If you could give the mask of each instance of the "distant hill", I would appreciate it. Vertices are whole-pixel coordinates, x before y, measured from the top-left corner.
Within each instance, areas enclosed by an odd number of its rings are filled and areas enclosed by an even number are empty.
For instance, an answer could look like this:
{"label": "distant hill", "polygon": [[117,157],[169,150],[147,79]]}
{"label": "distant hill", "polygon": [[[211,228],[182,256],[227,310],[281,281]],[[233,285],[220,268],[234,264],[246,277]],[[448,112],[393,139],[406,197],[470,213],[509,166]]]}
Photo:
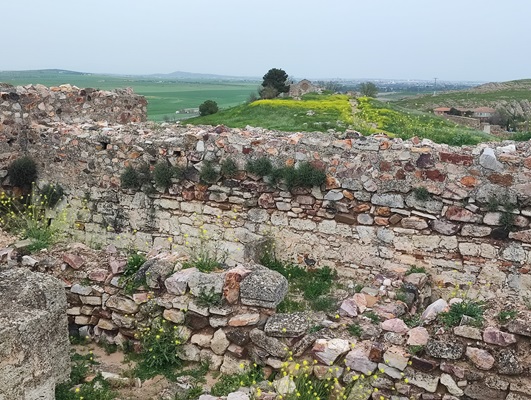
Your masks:
{"label": "distant hill", "polygon": [[45,80],[68,76],[96,76],[117,78],[140,79],[158,79],[169,80],[200,81],[207,80],[214,81],[249,81],[253,82],[262,80],[258,77],[243,77],[223,75],[196,73],[191,72],[177,71],[166,74],[161,73],[142,75],[120,74],[110,74],[81,72],[61,69],[44,69],[40,70],[4,71],[0,71],[0,81],[11,80],[26,80],[30,79],[41,78]]}
{"label": "distant hill", "polygon": [[426,111],[430,111],[437,107],[455,107],[474,108],[484,106],[491,107],[497,109],[504,109],[513,114],[525,116],[531,114],[531,79],[526,79],[504,82],[483,84],[470,89],[457,91],[446,92],[442,92],[435,95],[423,95],[397,101],[397,104],[404,107]]}
{"label": "distant hill", "polygon": [[180,71],[175,71],[175,72],[164,74],[159,73],[157,74],[146,75],[146,77],[151,77],[163,79],[170,79],[193,80],[202,80],[235,81],[257,81],[261,79],[258,77],[245,77],[222,75],[210,74],[196,73]]}

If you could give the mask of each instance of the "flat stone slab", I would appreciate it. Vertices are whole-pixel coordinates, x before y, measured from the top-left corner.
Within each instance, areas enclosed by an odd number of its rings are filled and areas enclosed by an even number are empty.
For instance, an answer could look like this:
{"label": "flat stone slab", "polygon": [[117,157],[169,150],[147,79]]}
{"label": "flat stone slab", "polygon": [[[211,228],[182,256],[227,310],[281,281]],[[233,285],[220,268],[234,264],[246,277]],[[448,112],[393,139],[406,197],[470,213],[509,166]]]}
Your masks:
{"label": "flat stone slab", "polygon": [[267,322],[264,329],[265,333],[269,336],[280,337],[297,337],[302,335],[309,329],[309,324],[307,319],[303,313],[287,313],[285,314],[275,314],[270,317]]}
{"label": "flat stone slab", "polygon": [[269,308],[275,308],[284,298],[288,291],[288,282],[286,278],[278,272],[270,270],[264,267],[263,269],[257,269],[243,279],[240,285],[240,293],[241,303],[245,305]]}

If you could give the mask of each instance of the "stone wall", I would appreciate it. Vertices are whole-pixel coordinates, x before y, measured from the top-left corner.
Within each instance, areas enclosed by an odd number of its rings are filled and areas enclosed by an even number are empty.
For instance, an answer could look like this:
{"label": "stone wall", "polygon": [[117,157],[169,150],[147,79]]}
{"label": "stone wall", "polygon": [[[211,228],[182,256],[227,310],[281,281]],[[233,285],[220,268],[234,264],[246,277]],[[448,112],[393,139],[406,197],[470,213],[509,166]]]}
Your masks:
{"label": "stone wall", "polygon": [[[133,125],[99,128],[96,124],[70,125],[58,123],[50,127],[38,126],[26,131],[28,141],[16,139],[10,144],[0,142],[0,172],[24,151],[39,161],[42,183],[48,181],[59,183],[67,189],[69,207],[77,211],[72,215],[75,238],[90,244],[114,242],[120,247],[149,248],[153,245],[182,252],[199,243],[203,224],[212,240],[229,252],[229,262],[233,265],[253,252],[254,245],[267,236],[272,236],[282,257],[301,264],[336,267],[342,275],[369,280],[381,271],[404,271],[412,265],[423,266],[433,271],[441,285],[491,282],[499,291],[516,290],[522,295],[530,295],[531,277],[528,273],[531,211],[529,177],[531,165],[529,144],[482,144],[475,147],[453,148],[428,141],[389,139],[384,136],[343,140],[324,133],[290,134],[253,129],[246,130],[168,125]],[[233,178],[221,178],[214,184],[199,183],[199,172],[205,162],[210,161],[217,167],[224,158],[232,157],[243,171],[247,159],[267,156],[279,165],[293,165],[306,160],[327,171],[327,182],[320,188],[287,190],[283,185],[272,186],[261,178],[241,171]],[[186,171],[184,180],[175,182],[169,190],[125,190],[120,188],[120,175],[126,166],[154,165],[161,161],[180,166]],[[512,213],[510,232],[499,226]],[[426,192],[424,200],[416,192]]]}
{"label": "stone wall", "polygon": [[55,385],[69,379],[70,367],[69,346],[66,314],[67,304],[63,284],[53,277],[38,273],[34,273],[22,268],[0,270],[0,301],[2,305],[0,312],[0,400],[55,400]]}
{"label": "stone wall", "polygon": [[147,102],[144,97],[135,95],[131,89],[119,89],[112,91],[107,91],[89,88],[82,89],[69,85],[64,85],[49,88],[42,85],[13,86],[6,84],[0,83],[0,139],[9,141],[11,135],[17,135],[23,127],[27,126],[34,122],[48,123],[60,121],[71,123],[81,123],[87,121],[105,121],[119,123],[140,122],[146,120],[147,112]]}
{"label": "stone wall", "polygon": [[466,126],[474,129],[478,129],[478,131],[481,127],[481,122],[479,119],[475,118],[466,117],[453,115],[445,114],[441,116],[458,124]]}

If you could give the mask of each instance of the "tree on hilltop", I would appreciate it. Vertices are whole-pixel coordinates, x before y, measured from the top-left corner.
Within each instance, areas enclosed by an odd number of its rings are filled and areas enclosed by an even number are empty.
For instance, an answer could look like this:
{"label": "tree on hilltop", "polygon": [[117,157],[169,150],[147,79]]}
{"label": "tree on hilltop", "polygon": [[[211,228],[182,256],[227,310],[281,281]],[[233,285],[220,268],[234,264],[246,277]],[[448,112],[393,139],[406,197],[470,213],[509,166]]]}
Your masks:
{"label": "tree on hilltop", "polygon": [[289,86],[287,83],[288,75],[283,69],[271,68],[263,77],[262,87],[260,93],[261,98],[272,98],[276,97],[279,93],[285,93],[289,92]]}
{"label": "tree on hilltop", "polygon": [[374,83],[370,82],[364,82],[359,85],[358,89],[362,96],[370,97],[374,97],[376,96],[378,92],[378,88],[377,87]]}

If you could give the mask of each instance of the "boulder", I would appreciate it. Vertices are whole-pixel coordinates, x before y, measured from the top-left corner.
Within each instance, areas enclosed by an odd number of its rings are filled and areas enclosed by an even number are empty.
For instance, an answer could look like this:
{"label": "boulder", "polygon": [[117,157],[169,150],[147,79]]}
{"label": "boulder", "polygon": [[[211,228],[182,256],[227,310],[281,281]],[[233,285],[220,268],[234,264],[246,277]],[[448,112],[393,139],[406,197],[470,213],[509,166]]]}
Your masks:
{"label": "boulder", "polygon": [[289,313],[287,314],[279,313],[271,316],[267,321],[264,330],[267,335],[277,337],[297,337],[302,335],[308,330],[309,326],[307,317],[302,313]]}
{"label": "boulder", "polygon": [[269,308],[275,308],[284,298],[288,290],[288,282],[286,278],[278,272],[270,270],[264,267],[256,269],[243,279],[240,284],[240,291],[241,303],[245,305]]}

